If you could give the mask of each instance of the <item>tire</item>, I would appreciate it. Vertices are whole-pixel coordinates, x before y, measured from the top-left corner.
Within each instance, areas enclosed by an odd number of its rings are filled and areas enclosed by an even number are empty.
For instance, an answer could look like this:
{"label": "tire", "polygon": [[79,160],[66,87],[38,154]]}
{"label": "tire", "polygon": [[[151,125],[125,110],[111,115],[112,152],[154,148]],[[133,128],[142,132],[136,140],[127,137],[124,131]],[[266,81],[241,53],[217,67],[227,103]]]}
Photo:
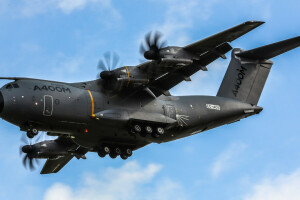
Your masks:
{"label": "tire", "polygon": [[105,154],[109,154],[110,152],[110,148],[106,146],[103,147],[103,151]]}
{"label": "tire", "polygon": [[26,134],[29,139],[30,137],[30,139],[34,137],[34,135],[30,132],[32,131],[27,131],[27,134]]}
{"label": "tire", "polygon": [[156,131],[158,135],[163,135],[165,131],[164,130],[162,127],[158,127],[157,126]]}
{"label": "tire", "polygon": [[115,147],[113,151],[114,154],[119,155],[122,153],[121,149],[119,147]]}
{"label": "tire", "polygon": [[136,133],[140,133],[142,130],[141,126],[139,124],[135,124],[133,127],[133,129]]}
{"label": "tire", "polygon": [[148,134],[152,134],[153,130],[154,129],[150,126],[146,126],[145,129],[145,130]]}
{"label": "tire", "polygon": [[114,159],[118,156],[116,154],[112,153],[110,153],[109,156],[113,159]]}
{"label": "tire", "polygon": [[36,135],[38,135],[38,130],[34,128],[30,130],[31,134],[35,136]]}
{"label": "tire", "polygon": [[127,155],[123,154],[122,153],[120,157],[124,160],[125,160],[129,157]]}
{"label": "tire", "polygon": [[132,156],[132,150],[128,148],[124,149],[124,152],[123,153],[129,157]]}
{"label": "tire", "polygon": [[105,152],[101,151],[99,151],[98,154],[99,157],[104,158],[107,154]]}

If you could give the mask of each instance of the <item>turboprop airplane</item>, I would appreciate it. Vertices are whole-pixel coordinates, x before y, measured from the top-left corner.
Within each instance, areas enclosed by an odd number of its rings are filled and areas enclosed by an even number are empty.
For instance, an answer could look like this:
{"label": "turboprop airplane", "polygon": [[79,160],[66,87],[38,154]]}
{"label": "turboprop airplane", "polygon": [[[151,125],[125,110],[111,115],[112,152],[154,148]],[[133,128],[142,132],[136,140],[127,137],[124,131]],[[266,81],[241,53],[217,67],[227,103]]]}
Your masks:
{"label": "turboprop airplane", "polygon": [[[273,63],[269,59],[300,46],[300,37],[297,37],[254,49],[246,50],[231,47],[229,43],[265,23],[257,21],[249,21],[184,47],[166,46],[158,32],[146,34],[145,41],[141,45],[140,51],[148,61],[142,63],[136,66],[124,66],[115,68],[120,58],[115,54],[105,54],[104,59],[99,61],[99,67],[102,71],[98,79],[84,82],[70,83],[19,77],[0,77],[13,81],[3,86],[0,91],[0,117],[24,131],[29,138],[33,138],[42,131],[51,136],[58,136],[53,140],[40,141],[34,144],[30,142],[19,149],[24,153],[23,162],[25,167],[34,168],[34,162],[39,159],[47,159],[40,174],[58,173],[74,156],[78,159],[85,159],[86,152],[97,152],[100,157],[108,155],[112,158],[119,156],[124,160],[131,156],[133,152],[151,143],[164,143],[182,138],[243,119],[261,112],[263,108],[257,105]],[[226,60],[226,53],[232,50],[231,61],[216,96],[172,96],[169,90],[183,81],[191,81],[191,76],[199,71],[208,71],[207,66],[220,57]]]}

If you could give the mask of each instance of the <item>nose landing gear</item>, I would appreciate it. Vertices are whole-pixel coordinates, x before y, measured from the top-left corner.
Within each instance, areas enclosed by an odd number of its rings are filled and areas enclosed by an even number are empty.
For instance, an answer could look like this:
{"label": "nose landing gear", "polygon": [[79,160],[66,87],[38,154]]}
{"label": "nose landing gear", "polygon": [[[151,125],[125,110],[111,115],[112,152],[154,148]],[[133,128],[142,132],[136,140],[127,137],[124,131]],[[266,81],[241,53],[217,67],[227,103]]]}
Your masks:
{"label": "nose landing gear", "polygon": [[37,136],[39,132],[38,131],[36,128],[30,128],[26,131],[28,132],[26,133],[28,138],[32,138],[36,136],[36,134]]}

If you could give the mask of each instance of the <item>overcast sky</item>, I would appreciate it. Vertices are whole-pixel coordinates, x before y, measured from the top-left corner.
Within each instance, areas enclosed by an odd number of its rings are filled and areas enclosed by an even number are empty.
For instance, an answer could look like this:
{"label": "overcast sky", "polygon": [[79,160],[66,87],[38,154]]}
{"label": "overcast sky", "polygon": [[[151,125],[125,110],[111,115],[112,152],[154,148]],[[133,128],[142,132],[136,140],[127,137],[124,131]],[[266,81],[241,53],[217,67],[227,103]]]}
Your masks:
{"label": "overcast sky", "polygon": [[[300,48],[273,59],[274,64],[259,103],[265,109],[260,114],[234,124],[228,125],[173,142],[158,145],[153,144],[137,151],[126,162],[120,159],[100,158],[94,153],[87,153],[87,160],[72,160],[59,174],[39,175],[42,165],[35,171],[31,172],[23,168],[19,154],[21,132],[18,128],[0,119],[0,199],[67,200],[91,200],[95,199],[110,200],[128,199],[135,200],[169,200],[201,199],[214,200],[226,199],[235,200],[298,200],[300,196],[300,130],[299,126]],[[300,35],[299,9],[300,5],[299,1],[293,0],[288,1],[254,0],[243,1],[237,0],[144,0],[117,1],[109,0],[0,0],[0,76],[21,76],[71,82],[95,79],[98,72],[96,66],[105,51],[114,51],[119,54],[124,65],[136,65],[142,57],[137,50],[145,34],[151,30],[160,30],[170,45],[186,45],[248,20],[261,20],[267,23],[230,44],[234,47],[249,49],[281,40]],[[215,95],[222,80],[229,61],[220,59],[208,66],[208,72],[201,71],[191,77],[193,82],[183,83],[171,90],[173,95]],[[1,86],[8,81],[0,81]]]}

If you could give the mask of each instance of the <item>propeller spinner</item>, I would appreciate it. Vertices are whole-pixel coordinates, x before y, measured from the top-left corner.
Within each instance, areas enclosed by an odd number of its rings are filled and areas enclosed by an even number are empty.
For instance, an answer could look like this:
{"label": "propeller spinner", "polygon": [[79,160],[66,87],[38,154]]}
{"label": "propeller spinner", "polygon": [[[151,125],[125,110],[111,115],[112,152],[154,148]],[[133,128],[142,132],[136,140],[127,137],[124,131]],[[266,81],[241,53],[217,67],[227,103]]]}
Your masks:
{"label": "propeller spinner", "polygon": [[[39,163],[39,159],[37,159],[38,151],[35,145],[30,141],[28,139],[25,135],[22,135],[21,140],[22,141],[24,145],[20,147],[20,155],[24,154],[23,158],[22,159],[23,166],[27,169],[29,167],[30,170],[34,170]],[[40,139],[40,137],[38,137],[35,142],[38,142]]]}
{"label": "propeller spinner", "polygon": [[161,39],[162,38],[162,34],[161,33],[156,31],[155,33],[149,32],[145,37],[145,42],[140,44],[140,52],[146,59],[151,60],[159,60],[160,58],[160,50],[165,47],[166,47],[167,42],[166,41]]}

